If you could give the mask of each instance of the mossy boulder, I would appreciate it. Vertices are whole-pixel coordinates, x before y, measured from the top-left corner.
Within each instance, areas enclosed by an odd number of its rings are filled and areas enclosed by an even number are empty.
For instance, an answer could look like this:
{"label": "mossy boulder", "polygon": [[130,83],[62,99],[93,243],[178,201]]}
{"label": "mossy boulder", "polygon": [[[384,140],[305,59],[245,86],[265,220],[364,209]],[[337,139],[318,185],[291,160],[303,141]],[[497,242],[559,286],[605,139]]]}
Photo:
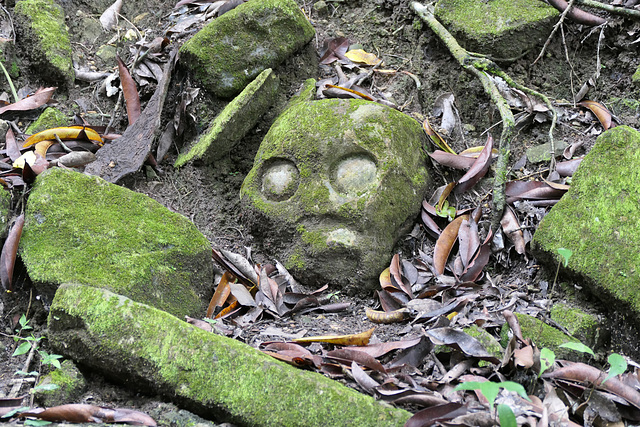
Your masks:
{"label": "mossy boulder", "polygon": [[311,284],[330,284],[344,289],[364,291],[375,287],[380,272],[388,266],[395,243],[413,224],[419,213],[422,200],[430,183],[423,148],[426,138],[420,124],[408,116],[383,105],[363,100],[328,99],[317,101],[299,101],[283,112],[272,126],[260,146],[252,168],[243,182],[241,196],[247,224],[269,249],[301,281]]}
{"label": "mossy boulder", "polygon": [[0,238],[5,238],[8,232],[9,223],[10,219],[9,217],[12,197],[10,192],[1,188],[0,195]]}
{"label": "mossy boulder", "polygon": [[47,107],[33,123],[27,128],[26,133],[29,134],[34,134],[42,131],[48,129],[65,126],[69,125],[69,118],[61,111],[53,107]]}
{"label": "mossy boulder", "polygon": [[17,43],[21,51],[28,55],[31,64],[30,69],[38,72],[39,77],[57,85],[63,84],[69,87],[73,85],[75,75],[72,62],[72,51],[69,36],[66,28],[63,8],[51,0],[24,0],[15,2],[14,15],[17,38]]}
{"label": "mossy boulder", "polygon": [[177,168],[192,160],[200,160],[207,164],[226,156],[245,135],[257,123],[259,119],[271,106],[275,99],[279,83],[278,79],[271,69],[266,69],[255,78],[234,100],[229,103],[213,122],[210,127],[194,146],[179,155],[175,163]]}
{"label": "mossy boulder", "polygon": [[167,209],[149,197],[109,183],[99,178],[59,168],[53,168],[38,176],[27,203],[25,224],[20,244],[20,254],[30,277],[41,292],[50,297],[61,283],[77,283],[106,288],[141,302],[147,303],[181,317],[185,315],[201,316],[211,295],[213,272],[210,244],[188,219]]}
{"label": "mossy boulder", "polygon": [[[71,360],[66,360],[61,363],[60,368],[54,370],[41,378],[34,394],[37,402],[42,406],[47,407],[51,407],[65,404],[76,403],[86,388],[86,381],[83,375]],[[50,387],[53,385],[57,387]]]}
{"label": "mossy boulder", "polygon": [[435,16],[458,40],[467,50],[491,55],[503,59],[514,59],[535,46],[544,42],[548,36],[558,15],[558,10],[538,0],[494,0],[488,1],[466,0],[440,0],[435,7]]}
{"label": "mossy boulder", "polygon": [[315,33],[313,28],[294,0],[264,0],[246,2],[209,23],[180,48],[181,64],[190,69],[207,90],[219,97],[229,99],[241,92],[247,84],[265,69],[274,68],[312,39]]}
{"label": "mossy boulder", "polygon": [[410,416],[409,412],[386,405],[319,374],[294,368],[238,341],[201,330],[164,312],[101,289],[79,285],[62,285],[57,293],[48,318],[49,342],[56,351],[127,386],[159,393],[203,417],[245,426],[359,426],[402,426]]}
{"label": "mossy boulder", "polygon": [[613,304],[619,309],[630,309],[640,319],[640,293],[638,289],[640,276],[640,132],[626,126],[619,126],[602,134],[574,174],[570,190],[551,210],[539,225],[532,242],[532,250],[541,261],[552,263],[561,262],[557,250],[565,247],[573,252],[568,263],[568,270],[575,276],[585,279],[585,284],[597,295]]}

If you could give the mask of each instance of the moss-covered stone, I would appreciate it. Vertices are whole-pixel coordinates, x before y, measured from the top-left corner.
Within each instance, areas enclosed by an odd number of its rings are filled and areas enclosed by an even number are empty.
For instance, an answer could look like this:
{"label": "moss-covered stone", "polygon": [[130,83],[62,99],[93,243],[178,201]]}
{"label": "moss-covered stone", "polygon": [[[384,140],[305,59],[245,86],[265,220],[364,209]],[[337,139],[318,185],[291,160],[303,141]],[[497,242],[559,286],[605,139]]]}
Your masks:
{"label": "moss-covered stone", "polygon": [[[526,154],[528,161],[533,164],[543,162],[547,162],[551,160],[551,142],[546,142],[546,143],[538,145],[533,146],[527,149]],[[557,140],[559,141],[554,141],[555,155],[560,156],[568,145],[565,141],[561,140]]]}
{"label": "moss-covered stone", "polygon": [[188,67],[207,89],[217,96],[224,98],[231,98],[237,94],[262,71],[268,68],[274,68],[312,39],[315,31],[294,0],[263,0],[246,2],[209,23],[181,47],[181,63]]}
{"label": "moss-covered stone", "polygon": [[35,121],[27,128],[26,133],[29,134],[33,134],[47,129],[65,126],[69,125],[69,118],[61,111],[53,107],[47,107],[40,115],[36,121]]}
{"label": "moss-covered stone", "polygon": [[537,0],[492,0],[488,1],[466,0],[440,0],[435,7],[435,16],[458,40],[467,50],[488,54],[501,58],[515,58],[538,44],[545,41],[558,14],[556,9]]}
{"label": "moss-covered stone", "polygon": [[422,146],[427,141],[419,123],[410,117],[388,107],[369,101],[329,99],[330,100],[296,102],[276,120],[260,146],[252,169],[248,174],[240,191],[246,213],[243,218],[274,254],[299,279],[310,284],[330,284],[351,290],[362,290],[376,286],[378,276],[390,261],[394,244],[413,223],[419,213],[421,203],[430,182]]}
{"label": "moss-covered stone", "polygon": [[[523,338],[528,339],[529,337],[539,349],[548,348],[554,352],[557,358],[576,360],[582,357],[582,354],[568,349],[558,347],[561,345],[570,342],[580,342],[576,338],[572,337],[534,317],[520,313],[515,313],[521,328]],[[508,334],[509,328],[507,324],[502,327],[501,336],[502,338],[501,343],[504,348],[508,345]]]}
{"label": "moss-covered stone", "polygon": [[62,8],[52,0],[22,0],[16,2],[14,9],[15,26],[19,37],[17,41],[23,52],[27,54],[32,64],[30,68],[37,71],[42,79],[57,84],[65,84],[72,87],[74,80],[74,72],[72,62],[72,53],[69,36],[65,25],[64,12]]}
{"label": "moss-covered stone", "polygon": [[78,285],[62,285],[58,291],[51,307],[48,323],[50,343],[57,351],[130,387],[146,387],[171,399],[204,417],[245,426],[359,426],[402,426],[411,415],[406,411],[388,406],[318,374],[294,368],[278,361],[240,342],[204,331],[155,309],[104,290]]}
{"label": "moss-covered stone", "polygon": [[277,92],[279,81],[271,69],[266,69],[235,98],[225,108],[216,118],[211,126],[192,148],[178,156],[174,166],[179,167],[192,160],[202,160],[206,165],[227,155],[249,130],[254,127],[258,120],[270,107],[274,100]]}
{"label": "moss-covered stone", "polygon": [[640,281],[640,181],[640,132],[626,126],[619,126],[602,134],[574,174],[570,190],[551,210],[538,227],[533,239],[532,248],[540,260],[549,263],[561,262],[557,252],[558,248],[569,248],[573,253],[568,263],[568,270],[586,279],[586,284],[601,298],[607,298],[619,308],[631,308],[636,316],[640,316],[640,293],[637,288]]}
{"label": "moss-covered stone", "polygon": [[[77,400],[85,390],[86,386],[86,382],[82,374],[71,360],[66,360],[61,363],[60,369],[56,369],[41,378],[35,393],[35,399],[41,406],[48,407],[58,406],[64,404],[77,403]],[[50,384],[56,385],[58,388],[51,389],[39,387],[51,385]]]}
{"label": "moss-covered stone", "polygon": [[[474,338],[478,340],[487,351],[490,354],[496,358],[501,360],[504,355],[504,350],[500,343],[497,339],[492,336],[485,328],[481,328],[474,324],[470,327],[464,328],[464,332]],[[489,363],[485,361],[479,361],[480,366],[489,365]]]}
{"label": "moss-covered stone", "polygon": [[601,323],[596,316],[589,314],[578,308],[572,307],[563,303],[555,303],[550,310],[550,318],[558,324],[565,328],[571,335],[577,338],[584,344],[595,350],[601,339]]}
{"label": "moss-covered stone", "polygon": [[210,244],[191,222],[181,215],[171,212],[151,198],[105,181],[100,178],[58,168],[52,168],[38,177],[28,200],[25,225],[20,244],[20,253],[30,277],[42,293],[51,296],[59,284],[66,283],[80,283],[109,289],[141,302],[147,303],[181,317],[185,315],[201,316],[210,296],[213,273]]}

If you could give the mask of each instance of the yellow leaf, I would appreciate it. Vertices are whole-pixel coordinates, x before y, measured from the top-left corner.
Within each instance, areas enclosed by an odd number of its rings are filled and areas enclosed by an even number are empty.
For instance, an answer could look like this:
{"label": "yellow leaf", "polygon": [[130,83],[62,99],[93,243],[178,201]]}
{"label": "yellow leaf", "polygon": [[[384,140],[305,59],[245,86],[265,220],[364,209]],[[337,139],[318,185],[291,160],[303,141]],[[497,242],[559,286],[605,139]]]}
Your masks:
{"label": "yellow leaf", "polygon": [[36,142],[35,148],[35,152],[41,155],[43,158],[46,157],[46,153],[49,147],[55,143],[55,141],[51,140],[44,140],[37,143]]}
{"label": "yellow leaf", "polygon": [[382,60],[376,57],[376,55],[365,51],[362,49],[355,49],[349,51],[345,53],[345,56],[353,62],[358,63],[369,65],[375,65],[382,64]]}
{"label": "yellow leaf", "polygon": [[457,154],[444,140],[430,125],[428,118],[425,118],[423,125],[423,129],[432,142],[442,150],[448,153],[453,154]]}
{"label": "yellow leaf", "polygon": [[371,328],[370,330],[357,334],[334,336],[330,335],[324,336],[317,336],[294,339],[291,341],[301,344],[306,344],[314,342],[323,342],[336,345],[355,346],[364,346],[368,345],[371,336],[375,328]]}
{"label": "yellow leaf", "polygon": [[28,137],[24,142],[23,147],[28,147],[41,141],[46,140],[56,140],[56,135],[62,140],[70,140],[77,139],[84,133],[89,140],[102,144],[103,141],[99,134],[93,129],[83,126],[71,126],[65,127],[53,128],[42,131]]}
{"label": "yellow leaf", "polygon": [[31,166],[34,164],[37,158],[35,153],[32,151],[28,151],[20,156],[19,158],[15,160],[12,166],[15,168],[23,169],[24,168],[24,164],[27,163]]}

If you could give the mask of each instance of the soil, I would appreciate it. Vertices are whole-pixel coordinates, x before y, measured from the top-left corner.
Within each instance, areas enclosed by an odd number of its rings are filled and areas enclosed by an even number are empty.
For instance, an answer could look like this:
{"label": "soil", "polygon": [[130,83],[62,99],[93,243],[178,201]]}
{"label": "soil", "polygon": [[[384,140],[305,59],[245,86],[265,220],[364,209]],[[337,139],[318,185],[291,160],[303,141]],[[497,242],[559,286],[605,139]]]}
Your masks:
{"label": "soil", "polygon": [[[327,1],[325,10],[299,0],[300,6],[313,22],[317,35],[309,46],[275,70],[282,80],[278,101],[234,151],[226,158],[210,166],[189,164],[177,171],[172,166],[179,148],[191,142],[225,104],[202,91],[188,109],[197,119],[189,121],[183,140],[176,143],[165,159],[158,159],[162,172],[157,174],[148,167],[124,182],[125,186],[154,198],[167,207],[190,218],[215,247],[242,253],[250,246],[257,262],[273,262],[272,255],[243,227],[239,191],[244,177],[250,169],[260,142],[288,99],[308,77],[319,79],[335,75],[334,67],[318,65],[318,53],[327,39],[343,36],[384,60],[385,68],[403,71],[391,75],[375,74],[367,88],[386,95],[406,113],[417,117],[430,116],[437,96],[447,92],[455,95],[460,120],[449,141],[455,151],[484,144],[488,128],[498,138],[501,118],[476,79],[462,70],[434,34],[417,19],[406,0],[346,1]],[[499,64],[516,80],[559,101],[572,99],[578,88],[594,74],[598,58],[602,64],[601,74],[590,94],[590,99],[605,103],[622,123],[638,128],[638,104],[622,100],[637,98],[638,88],[630,81],[638,62],[633,43],[637,37],[637,24],[613,17],[598,48],[599,31],[570,23],[552,41],[542,59],[533,67],[533,62],[540,51],[540,45],[515,62]],[[306,331],[307,335],[345,334],[369,329],[372,325],[364,315],[364,308],[378,306],[373,291],[356,296],[337,294],[337,300],[353,302],[349,311],[336,314],[306,314],[278,320],[265,319],[236,332],[236,338],[254,346],[274,338],[267,329],[293,334]],[[18,268],[19,283],[14,292],[5,296],[3,314],[0,320],[0,393],[7,395],[26,356],[11,357],[15,344],[11,336],[21,314],[28,313],[36,335],[45,332],[46,312],[24,272]],[[547,301],[546,290],[553,281],[554,268],[547,270],[530,257],[519,256],[512,250],[503,250],[493,256],[486,270],[496,284],[525,295],[516,308],[526,308],[535,300]],[[152,415],[163,425],[182,425],[190,415],[157,397],[122,389],[93,372],[84,372],[89,382],[88,390],[77,402],[139,409]],[[59,1],[64,6],[77,65],[108,72],[114,69],[115,61],[106,63],[96,55],[98,48],[109,41],[115,33],[99,33],[93,37],[86,34],[85,19],[96,19],[110,2]],[[77,82],[74,87],[59,90],[55,96],[60,102],[58,107],[69,114],[80,113],[94,125],[106,125],[112,118],[116,99],[99,94],[98,83]],[[150,1],[125,3],[122,14],[150,39],[164,35],[171,22],[174,2]],[[574,155],[578,156],[588,152],[602,128],[595,118],[583,109],[566,108],[555,134],[556,140],[568,143],[584,142]],[[522,159],[528,147],[546,142],[549,121],[534,121],[520,128],[512,147],[511,166]],[[417,249],[431,253],[434,242],[416,221],[416,229],[397,246],[405,260],[417,256]],[[178,66],[165,106],[162,126],[173,116],[181,91],[199,86]],[[375,340],[386,341],[401,339],[420,325],[404,324],[376,325]],[[37,87],[43,82],[24,58],[20,64],[21,73],[14,83],[19,87]],[[434,177],[439,186],[445,184],[458,174],[434,164]],[[480,189],[476,194],[462,196],[457,208],[476,206],[485,196]],[[598,313],[601,309],[597,300],[578,292],[583,309]],[[538,173],[549,165],[525,163],[517,173],[523,175]],[[122,133],[128,124],[122,108],[115,115],[115,131]],[[193,29],[172,36],[172,44],[178,46],[194,33]],[[120,57],[130,59],[132,42],[124,42],[119,48]],[[154,82],[141,89],[143,106],[155,86]],[[563,277],[569,287],[581,287],[579,278]],[[120,25],[125,32],[132,25],[121,20]],[[29,123],[24,120],[16,124],[24,131]],[[564,299],[562,294],[554,293],[555,300]],[[21,391],[28,392],[26,384]]]}

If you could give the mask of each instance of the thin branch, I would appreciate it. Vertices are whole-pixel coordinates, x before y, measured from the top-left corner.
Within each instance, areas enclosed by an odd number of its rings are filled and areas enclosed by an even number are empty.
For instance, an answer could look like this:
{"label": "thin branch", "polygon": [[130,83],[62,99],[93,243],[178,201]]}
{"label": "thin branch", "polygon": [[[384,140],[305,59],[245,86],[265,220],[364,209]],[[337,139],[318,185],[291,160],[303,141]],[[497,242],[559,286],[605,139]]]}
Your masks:
{"label": "thin branch", "polygon": [[553,37],[557,31],[562,25],[566,17],[572,8],[575,0],[571,0],[566,8],[562,13],[558,21],[555,25],[551,33],[547,39],[537,58],[533,61],[532,65],[534,65],[541,59],[545,52]]}
{"label": "thin branch", "polygon": [[494,180],[493,199],[494,206],[491,223],[494,230],[498,228],[506,202],[505,185],[507,180],[510,149],[510,143],[514,136],[515,120],[509,106],[488,73],[494,74],[501,72],[495,63],[485,58],[469,54],[440,23],[433,14],[433,5],[426,6],[414,1],[410,4],[418,15],[442,41],[457,61],[465,70],[479,79],[483,86],[485,92],[498,109],[502,120],[502,131],[499,143],[498,157],[496,165],[496,175]]}
{"label": "thin branch", "polygon": [[592,0],[577,0],[577,3],[582,4],[589,7],[606,11],[613,14],[634,19],[640,19],[640,11],[634,9],[611,6],[610,4],[602,3]]}

